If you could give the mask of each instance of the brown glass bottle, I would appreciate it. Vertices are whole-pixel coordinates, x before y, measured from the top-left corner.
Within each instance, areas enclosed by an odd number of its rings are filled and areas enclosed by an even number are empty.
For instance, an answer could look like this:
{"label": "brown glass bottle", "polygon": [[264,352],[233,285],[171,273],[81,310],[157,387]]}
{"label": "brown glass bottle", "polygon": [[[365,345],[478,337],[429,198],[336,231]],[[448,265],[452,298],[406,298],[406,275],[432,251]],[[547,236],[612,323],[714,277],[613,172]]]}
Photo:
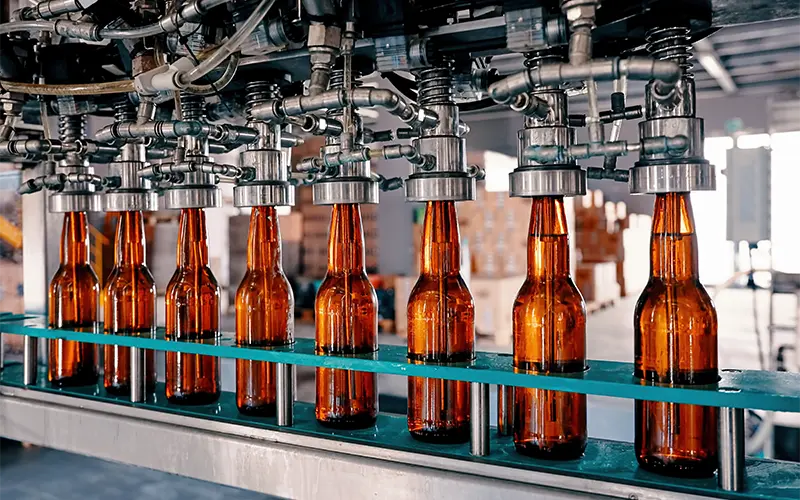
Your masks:
{"label": "brown glass bottle", "polygon": [[[562,196],[533,197],[527,247],[528,257],[527,277],[517,296],[513,308],[514,364],[516,370],[522,372],[557,373],[581,372],[586,368],[586,346],[585,341],[586,317],[584,300],[570,275],[568,232]],[[582,394],[523,388],[515,388],[514,440],[517,451],[523,454],[543,458],[561,460],[579,458],[583,453],[587,442],[586,396]]]}
{"label": "brown glass bottle", "polygon": [[[364,236],[359,204],[338,204],[333,206],[328,247],[328,266],[326,275],[317,294],[315,303],[316,351],[322,354],[357,354],[377,351],[377,295],[365,272]],[[316,418],[323,425],[340,428],[356,428],[369,427],[375,423],[378,411],[377,374],[349,370],[318,368],[316,372]]]}
{"label": "brown glass bottle", "polygon": [[[666,384],[712,384],[718,381],[717,332],[717,317],[713,302],[699,281],[697,243],[689,195],[682,193],[659,194],[655,201],[651,245],[651,275],[635,309],[635,375],[648,381]],[[656,472],[684,477],[711,476],[717,468],[717,409],[710,407],[660,402],[636,401],[635,447],[640,465]]]}
{"label": "brown glass bottle", "polygon": [[[460,235],[454,202],[428,202],[425,213],[421,249],[420,276],[411,293],[408,304],[408,356],[411,361],[423,363],[446,363],[465,362],[474,358],[474,304],[472,296],[460,273]],[[465,442],[469,440],[470,405],[469,382],[408,377],[408,428],[413,438],[435,442]]]}
{"label": "brown glass bottle", "polygon": [[[64,217],[61,239],[60,258],[60,265],[50,283],[48,296],[49,302],[48,320],[51,327],[93,332],[97,325],[97,306],[99,294],[99,286],[98,279],[90,264],[88,220],[85,212],[67,212]],[[53,384],[61,387],[96,384],[98,378],[96,345],[61,339],[50,339],[49,344],[48,367],[48,380]]]}
{"label": "brown glass bottle", "polygon": [[[115,241],[115,265],[108,277],[104,290],[104,326],[106,334],[151,336],[154,331],[156,324],[155,314],[156,290],[154,279],[146,264],[146,252],[144,232],[144,219],[141,211],[123,211],[118,217]],[[107,345],[104,348],[104,386],[109,393],[120,395],[130,394],[130,348],[121,346]],[[147,392],[153,392],[156,384],[156,371],[154,350],[145,350],[145,380]]]}
{"label": "brown glass bottle", "polygon": [[[205,215],[202,209],[181,209],[177,256],[177,268],[166,289],[166,338],[172,340],[189,340],[214,339],[218,336],[220,311],[219,300],[220,288],[208,265],[208,253]],[[213,356],[166,352],[166,394],[168,401],[178,404],[208,404],[216,401],[220,394],[219,359]]]}
{"label": "brown glass bottle", "polygon": [[[282,269],[281,254],[281,240],[278,216],[275,207],[253,207],[251,214],[247,253],[247,270],[236,294],[236,340],[240,345],[257,346],[270,346],[292,344],[294,331],[294,299],[291,287]],[[236,393],[237,407],[242,413],[266,416],[275,416],[276,404],[276,376],[274,363],[236,359]]]}

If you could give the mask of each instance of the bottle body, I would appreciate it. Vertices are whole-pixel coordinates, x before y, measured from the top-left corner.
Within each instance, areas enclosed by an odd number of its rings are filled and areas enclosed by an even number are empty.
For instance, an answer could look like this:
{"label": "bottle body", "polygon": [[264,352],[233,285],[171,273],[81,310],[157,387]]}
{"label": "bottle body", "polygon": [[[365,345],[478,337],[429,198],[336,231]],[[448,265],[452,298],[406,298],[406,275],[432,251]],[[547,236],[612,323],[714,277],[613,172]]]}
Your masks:
{"label": "bottle body", "polygon": [[[60,258],[60,265],[50,283],[48,294],[48,322],[51,327],[93,332],[97,326],[97,307],[99,295],[99,281],[90,263],[88,219],[85,212],[69,212],[64,215],[61,239]],[[98,378],[97,359],[97,347],[93,344],[60,339],[51,339],[49,343],[48,366],[48,379],[52,384],[63,387],[95,384]]]}
{"label": "bottle body", "polygon": [[[586,367],[586,352],[585,341],[586,317],[584,300],[570,275],[568,233],[562,197],[534,197],[532,201],[531,220],[528,241],[528,269],[526,279],[518,294],[513,307],[514,365],[517,372],[550,373],[582,372]],[[582,456],[587,441],[586,414],[586,395],[548,390],[515,388],[514,403],[514,440],[517,451],[523,454],[547,459],[573,459]]]}
{"label": "bottle body", "polygon": [[[460,235],[454,202],[427,202],[423,228],[420,277],[411,292],[408,304],[408,357],[413,363],[456,363],[470,361],[474,356],[474,300],[460,273]],[[468,382],[408,377],[408,428],[413,438],[435,442],[465,442],[469,440],[470,396]]]}
{"label": "bottle body", "polygon": [[[698,279],[697,242],[689,197],[687,193],[670,193],[656,196],[651,244],[651,276],[636,306],[634,323],[635,333],[635,375],[648,381],[666,384],[712,384],[718,381],[717,316],[712,300]],[[635,401],[635,447],[640,465],[656,472],[684,477],[712,476],[717,467],[717,408],[660,402]]]}
{"label": "bottle body", "polygon": [[[333,206],[328,252],[328,270],[315,299],[316,351],[321,354],[362,354],[375,352],[377,348],[377,295],[365,272],[364,236],[359,205],[354,204],[338,204]],[[316,418],[323,425],[341,428],[360,428],[374,425],[378,412],[377,374],[350,370],[316,368]]]}
{"label": "bottle body", "polygon": [[[126,211],[119,214],[115,242],[115,265],[108,278],[104,290],[104,325],[106,334],[119,335],[152,336],[155,332],[156,287],[154,279],[146,264],[144,229],[144,219],[141,211]],[[104,385],[107,392],[119,395],[126,395],[130,393],[130,347],[107,345],[104,348]],[[153,350],[145,350],[145,383],[147,392],[155,391],[156,377],[155,354]]]}
{"label": "bottle body", "polygon": [[[220,288],[208,265],[208,255],[205,216],[202,209],[181,209],[179,230],[177,268],[166,289],[166,338],[170,340],[205,340],[213,342],[218,337],[220,312],[219,298]],[[178,404],[208,404],[216,401],[220,394],[219,359],[213,356],[170,352],[166,352],[166,394],[168,401]]]}
{"label": "bottle body", "polygon": [[[281,263],[281,238],[277,212],[274,207],[254,207],[251,213],[247,258],[247,269],[236,295],[236,340],[238,344],[252,346],[271,346],[292,344],[294,335],[294,299],[290,285],[283,271]],[[276,376],[274,363],[236,359],[236,395],[237,407],[242,413],[273,417],[276,409]]]}

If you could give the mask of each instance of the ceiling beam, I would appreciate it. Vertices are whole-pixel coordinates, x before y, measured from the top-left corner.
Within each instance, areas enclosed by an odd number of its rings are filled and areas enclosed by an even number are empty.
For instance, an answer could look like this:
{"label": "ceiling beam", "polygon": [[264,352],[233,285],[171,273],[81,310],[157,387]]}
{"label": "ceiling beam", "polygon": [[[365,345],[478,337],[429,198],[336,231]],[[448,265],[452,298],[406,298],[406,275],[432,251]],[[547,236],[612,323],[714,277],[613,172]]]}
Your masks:
{"label": "ceiling beam", "polygon": [[711,41],[707,38],[694,43],[694,49],[695,57],[704,70],[714,79],[722,90],[727,94],[734,94],[738,91],[738,87],[717,53]]}

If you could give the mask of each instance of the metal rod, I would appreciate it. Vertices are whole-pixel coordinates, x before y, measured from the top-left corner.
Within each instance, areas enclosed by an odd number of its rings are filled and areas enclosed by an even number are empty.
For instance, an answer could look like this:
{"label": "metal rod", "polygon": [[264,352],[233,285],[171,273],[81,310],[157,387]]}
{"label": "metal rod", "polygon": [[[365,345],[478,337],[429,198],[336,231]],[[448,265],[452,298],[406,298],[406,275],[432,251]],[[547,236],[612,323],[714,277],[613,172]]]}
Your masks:
{"label": "metal rod", "polygon": [[514,406],[514,386],[508,386],[498,385],[498,424],[497,426],[499,435],[509,435],[513,434]]}
{"label": "metal rod", "polygon": [[718,433],[719,451],[719,466],[718,481],[721,488],[727,491],[740,491],[744,489],[745,478],[744,467],[745,455],[744,408],[726,408],[719,408],[719,429]]}
{"label": "metal rod", "polygon": [[135,347],[130,347],[130,401],[134,403],[146,401],[146,358],[144,349]]}
{"label": "metal rod", "polygon": [[23,383],[26,385],[34,385],[37,380],[38,356],[38,338],[27,335],[23,337]]}
{"label": "metal rod", "polygon": [[292,426],[293,422],[294,383],[294,365],[281,363],[276,363],[276,404],[277,424],[280,426]]}
{"label": "metal rod", "polygon": [[490,452],[489,398],[489,384],[473,382],[470,385],[470,430],[471,434],[470,447],[471,454],[477,456],[487,456]]}

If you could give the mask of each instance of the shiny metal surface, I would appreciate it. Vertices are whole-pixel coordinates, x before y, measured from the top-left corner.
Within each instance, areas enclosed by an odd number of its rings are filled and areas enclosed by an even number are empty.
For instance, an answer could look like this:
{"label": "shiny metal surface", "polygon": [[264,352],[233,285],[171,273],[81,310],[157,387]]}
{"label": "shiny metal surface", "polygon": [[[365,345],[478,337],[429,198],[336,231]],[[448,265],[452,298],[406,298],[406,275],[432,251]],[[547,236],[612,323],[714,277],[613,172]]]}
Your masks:
{"label": "shiny metal surface", "polygon": [[129,192],[121,191],[110,191],[102,194],[103,210],[107,212],[134,211],[142,211],[149,212],[158,210],[158,194],[154,191],[146,191],[138,190]]}
{"label": "shiny metal surface", "polygon": [[348,178],[341,178],[337,177],[319,181],[313,184],[313,204],[318,205],[347,204],[357,203],[358,204],[373,204],[378,203],[379,193],[379,183],[370,179]]}
{"label": "shiny metal surface", "polygon": [[478,383],[470,383],[470,451],[473,456],[487,456],[490,452],[490,418],[489,403],[490,399],[489,392],[490,384]]}
{"label": "shiny metal surface", "polygon": [[718,439],[719,447],[719,462],[718,481],[721,488],[728,491],[742,491],[745,487],[745,424],[744,409],[730,408],[720,408],[719,413]]}
{"label": "shiny metal surface", "polygon": [[30,336],[23,336],[23,383],[26,385],[32,385],[37,382],[38,362],[38,339]]}
{"label": "shiny metal surface", "polygon": [[134,403],[146,401],[146,350],[134,347],[129,349],[130,357],[130,401]]}
{"label": "shiny metal surface", "polygon": [[405,182],[406,201],[411,202],[438,201],[470,201],[475,199],[476,178],[465,176],[452,176],[424,174],[415,174],[408,177]]}
{"label": "shiny metal surface", "polygon": [[61,192],[50,194],[48,202],[48,208],[51,213],[84,212],[99,212],[103,211],[103,203],[102,196],[98,193]]}
{"label": "shiny metal surface", "polygon": [[295,187],[287,182],[276,182],[272,183],[264,182],[265,183],[238,185],[234,187],[234,207],[271,206],[293,206],[295,203]]}
{"label": "shiny metal surface", "polygon": [[172,209],[195,208],[215,208],[221,206],[221,198],[218,187],[213,186],[207,187],[175,187],[164,190],[164,199],[163,208],[168,210]]}
{"label": "shiny metal surface", "polygon": [[638,164],[630,170],[629,190],[632,194],[650,194],[676,192],[685,192],[716,189],[716,178],[714,166],[707,163],[654,164],[642,165]]}
{"label": "shiny metal surface", "polygon": [[291,426],[293,422],[294,388],[294,365],[279,363],[276,366],[276,410],[277,424],[280,426]]}
{"label": "shiny metal surface", "polygon": [[554,195],[575,196],[586,194],[586,172],[578,167],[567,166],[560,168],[553,168],[553,166],[540,166],[531,168],[518,168],[509,174],[510,185],[509,190],[509,196],[516,197],[550,196]]}
{"label": "shiny metal surface", "polygon": [[580,477],[520,469],[358,444],[153,411],[143,409],[0,386],[0,432],[6,437],[34,444],[215,482],[288,498],[352,498],[357,490],[358,496],[386,499],[410,499],[425,498],[471,500],[494,498],[512,499],[633,498],[640,500],[695,500],[707,497],[587,479]]}

